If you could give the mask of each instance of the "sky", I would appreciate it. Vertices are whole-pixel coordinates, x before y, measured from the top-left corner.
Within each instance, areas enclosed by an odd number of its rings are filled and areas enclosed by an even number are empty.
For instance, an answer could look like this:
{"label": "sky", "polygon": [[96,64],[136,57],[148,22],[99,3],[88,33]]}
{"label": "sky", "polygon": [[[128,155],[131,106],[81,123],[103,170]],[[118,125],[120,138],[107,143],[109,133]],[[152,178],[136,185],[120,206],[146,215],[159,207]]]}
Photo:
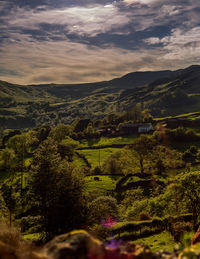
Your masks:
{"label": "sky", "polygon": [[195,64],[200,64],[200,0],[74,0],[0,0],[0,79],[8,82],[20,84],[65,83],[82,83],[108,80],[135,71],[175,70]]}

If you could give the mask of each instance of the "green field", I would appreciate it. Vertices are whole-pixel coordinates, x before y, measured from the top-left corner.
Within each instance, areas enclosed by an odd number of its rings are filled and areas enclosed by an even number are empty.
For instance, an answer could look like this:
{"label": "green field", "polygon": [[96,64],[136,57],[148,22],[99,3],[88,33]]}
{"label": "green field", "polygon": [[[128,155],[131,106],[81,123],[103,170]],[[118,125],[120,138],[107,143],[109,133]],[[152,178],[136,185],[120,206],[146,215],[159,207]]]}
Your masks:
{"label": "green field", "polygon": [[87,166],[84,160],[81,158],[76,154],[73,156],[73,163],[74,165],[79,167],[83,167]]}
{"label": "green field", "polygon": [[172,252],[177,244],[175,242],[169,232],[165,231],[162,232],[162,233],[150,236],[150,237],[138,239],[133,242],[136,243],[141,243],[145,244],[150,247],[152,251],[161,250],[166,250]]}
{"label": "green field", "polygon": [[85,139],[81,141],[81,147],[101,146],[117,144],[132,144],[139,135],[138,134],[134,134],[129,136],[123,137],[116,137],[112,138],[104,137],[98,139],[94,139],[89,141]]}
{"label": "green field", "polygon": [[192,113],[187,113],[174,116],[168,116],[166,117],[154,118],[155,122],[156,121],[167,119],[180,118],[185,118],[193,120],[196,119],[200,118],[200,112],[190,112]]}
{"label": "green field", "polygon": [[117,180],[121,179],[120,178],[120,176],[106,176],[104,175],[100,176],[101,175],[97,176],[99,179],[100,180],[94,180],[94,177],[96,176],[88,176],[85,178],[86,184],[85,182],[86,191],[89,192],[97,192],[103,195],[110,191],[114,190],[116,186]]}
{"label": "green field", "polygon": [[89,162],[90,163],[92,167],[101,166],[110,155],[120,150],[119,148],[106,148],[102,149],[95,149],[79,150],[78,152],[86,157]]}
{"label": "green field", "polygon": [[23,235],[23,237],[25,240],[36,241],[40,239],[41,239],[42,236],[41,233],[35,233],[31,234],[27,234]]}

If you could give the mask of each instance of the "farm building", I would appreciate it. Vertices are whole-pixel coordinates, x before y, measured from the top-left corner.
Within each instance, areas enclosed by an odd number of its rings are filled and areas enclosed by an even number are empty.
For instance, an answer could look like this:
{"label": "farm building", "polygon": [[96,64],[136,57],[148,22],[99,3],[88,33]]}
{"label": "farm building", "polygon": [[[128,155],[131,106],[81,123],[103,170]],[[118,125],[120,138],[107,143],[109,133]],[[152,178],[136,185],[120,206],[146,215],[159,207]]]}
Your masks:
{"label": "farm building", "polygon": [[123,133],[124,132],[128,134],[135,133],[148,133],[154,130],[152,123],[140,123],[136,124],[132,123],[124,123],[122,126]]}
{"label": "farm building", "polygon": [[154,130],[152,123],[144,123],[146,124],[142,124],[138,126],[138,133],[146,133],[150,132]]}

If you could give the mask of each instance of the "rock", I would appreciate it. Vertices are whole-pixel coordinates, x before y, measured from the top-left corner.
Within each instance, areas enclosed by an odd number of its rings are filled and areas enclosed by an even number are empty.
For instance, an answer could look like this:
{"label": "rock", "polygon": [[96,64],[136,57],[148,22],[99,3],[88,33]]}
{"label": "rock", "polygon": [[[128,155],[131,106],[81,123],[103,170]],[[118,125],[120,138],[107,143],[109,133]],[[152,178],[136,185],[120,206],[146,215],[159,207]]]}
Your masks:
{"label": "rock", "polygon": [[106,254],[104,258],[105,259],[131,259],[135,258],[140,259],[156,259],[156,258],[147,246],[138,244],[139,245],[136,245],[130,242],[122,242],[117,248],[113,249],[107,248],[106,250]]}
{"label": "rock", "polygon": [[81,230],[79,231],[75,231],[71,232],[68,234],[61,235],[55,238],[51,241],[45,246],[46,254],[48,258],[57,259],[89,259],[87,258],[94,259],[100,259],[104,258],[105,253],[105,249],[103,243],[89,235],[86,231]]}
{"label": "rock", "polygon": [[55,238],[47,244],[46,244],[45,248],[46,257],[50,259],[161,259],[159,258],[168,259],[173,259],[177,258],[175,255],[168,252],[160,252],[154,253],[146,246],[142,244],[134,244],[131,242],[124,242],[116,241],[116,246],[112,241],[109,246],[109,244],[105,245],[101,242],[93,237],[85,231],[74,231],[68,234],[62,235]]}
{"label": "rock", "polygon": [[[28,242],[21,240],[18,246],[4,243],[0,240],[0,259],[176,259],[179,257],[169,252],[165,251],[152,252],[149,247],[143,244],[134,244],[133,242],[129,242],[112,240],[104,244],[100,241],[90,235],[90,234],[83,230],[73,231],[67,234],[61,235],[56,237],[51,241],[41,248],[33,247]],[[188,251],[185,251],[181,254],[187,253],[188,255]]]}
{"label": "rock", "polygon": [[155,251],[155,256],[156,254],[157,258],[164,259],[174,259],[178,258],[176,254],[173,253],[173,254],[167,251],[161,250],[156,252]]}

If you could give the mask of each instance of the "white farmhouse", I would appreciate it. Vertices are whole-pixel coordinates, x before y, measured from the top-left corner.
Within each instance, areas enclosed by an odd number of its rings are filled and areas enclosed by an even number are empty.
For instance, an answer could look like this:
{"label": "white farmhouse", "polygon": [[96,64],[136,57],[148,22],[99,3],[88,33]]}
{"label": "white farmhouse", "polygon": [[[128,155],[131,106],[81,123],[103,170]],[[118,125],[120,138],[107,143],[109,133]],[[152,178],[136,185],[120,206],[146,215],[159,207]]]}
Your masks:
{"label": "white farmhouse", "polygon": [[144,124],[140,124],[138,127],[138,133],[147,133],[154,130],[152,123],[146,123]]}

